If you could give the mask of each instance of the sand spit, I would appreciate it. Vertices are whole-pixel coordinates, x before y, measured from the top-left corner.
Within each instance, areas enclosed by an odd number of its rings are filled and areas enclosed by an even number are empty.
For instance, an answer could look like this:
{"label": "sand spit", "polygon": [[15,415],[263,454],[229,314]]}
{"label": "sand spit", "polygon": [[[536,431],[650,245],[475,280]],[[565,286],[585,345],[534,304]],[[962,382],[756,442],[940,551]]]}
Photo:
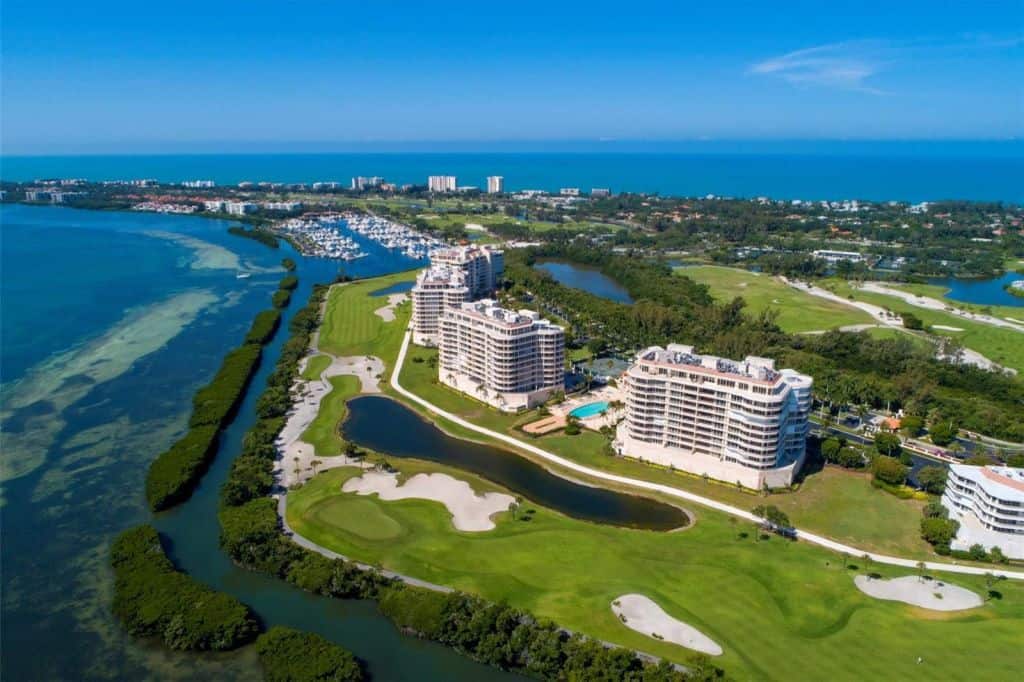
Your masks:
{"label": "sand spit", "polygon": [[708,655],[717,656],[723,653],[721,646],[695,628],[667,614],[659,605],[649,598],[640,594],[627,594],[616,599],[611,606],[612,610],[620,619],[626,627],[645,635],[673,643]]}
{"label": "sand spit", "polygon": [[445,505],[452,516],[453,524],[459,531],[474,532],[490,531],[496,527],[490,517],[496,513],[508,510],[515,500],[511,495],[491,492],[479,496],[466,482],[441,473],[427,474],[417,474],[399,486],[397,473],[368,472],[346,481],[342,488],[342,492],[354,492],[361,495],[378,494],[382,500],[424,499],[440,502]]}

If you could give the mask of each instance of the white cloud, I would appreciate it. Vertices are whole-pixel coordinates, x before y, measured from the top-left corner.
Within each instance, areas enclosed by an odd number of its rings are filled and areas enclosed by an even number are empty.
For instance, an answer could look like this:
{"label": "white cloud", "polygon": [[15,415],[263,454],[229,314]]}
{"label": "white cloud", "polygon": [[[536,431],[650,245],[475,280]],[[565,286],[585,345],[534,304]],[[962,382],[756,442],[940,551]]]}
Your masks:
{"label": "white cloud", "polygon": [[862,40],[833,43],[794,51],[758,62],[749,67],[748,73],[778,78],[794,84],[817,86],[876,94],[887,94],[873,84],[878,75],[887,70],[912,63],[917,67],[944,59],[969,59],[981,53],[1015,48],[1024,44],[1021,34],[998,36],[987,34],[964,34],[953,39],[943,40],[924,38],[909,40]]}
{"label": "white cloud", "polygon": [[883,54],[892,48],[877,42],[860,41],[825,45],[799,50],[759,62],[750,67],[749,73],[778,77],[791,83],[815,85],[879,94],[883,92],[869,85],[867,81],[881,70],[886,60]]}

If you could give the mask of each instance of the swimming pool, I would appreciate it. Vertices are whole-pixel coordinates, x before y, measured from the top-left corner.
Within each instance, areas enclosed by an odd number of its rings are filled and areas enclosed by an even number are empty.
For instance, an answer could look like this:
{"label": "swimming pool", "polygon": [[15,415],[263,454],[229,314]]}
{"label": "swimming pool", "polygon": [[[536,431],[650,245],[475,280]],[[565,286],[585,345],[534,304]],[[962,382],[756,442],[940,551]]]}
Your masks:
{"label": "swimming pool", "polygon": [[570,411],[568,415],[579,418],[584,418],[596,416],[607,410],[609,405],[609,401],[599,401],[597,402],[589,403],[576,408]]}

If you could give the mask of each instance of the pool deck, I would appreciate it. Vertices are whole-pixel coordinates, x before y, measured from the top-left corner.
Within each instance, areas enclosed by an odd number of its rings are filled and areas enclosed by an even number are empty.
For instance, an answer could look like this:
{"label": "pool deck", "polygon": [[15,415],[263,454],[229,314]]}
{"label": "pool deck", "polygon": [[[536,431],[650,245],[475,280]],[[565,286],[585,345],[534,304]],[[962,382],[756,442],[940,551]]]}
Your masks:
{"label": "pool deck", "polygon": [[[569,397],[563,403],[550,407],[552,415],[566,419],[573,410],[596,402],[611,402],[624,400],[624,394],[615,386],[603,386],[591,390],[583,394]],[[581,418],[579,421],[581,426],[597,431],[604,426],[613,426],[617,423],[622,412],[621,410],[609,410],[602,414]]]}

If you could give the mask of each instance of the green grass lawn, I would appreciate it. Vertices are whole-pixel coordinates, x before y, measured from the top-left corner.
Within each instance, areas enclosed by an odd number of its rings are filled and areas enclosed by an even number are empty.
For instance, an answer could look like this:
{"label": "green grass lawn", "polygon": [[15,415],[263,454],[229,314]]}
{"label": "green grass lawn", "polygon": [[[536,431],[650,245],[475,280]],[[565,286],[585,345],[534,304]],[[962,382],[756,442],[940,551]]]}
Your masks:
{"label": "green grass lawn", "polygon": [[[288,523],[303,536],[343,554],[430,581],[448,585],[520,607],[596,637],[679,661],[686,660],[687,650],[631,631],[610,612],[611,601],[632,591],[648,595],[672,615],[693,625],[722,645],[726,653],[716,660],[736,679],[930,679],[956,680],[1013,679],[1019,673],[1024,616],[1024,585],[1008,580],[998,586],[1003,598],[963,614],[942,614],[866,597],[852,583],[857,571],[844,569],[838,556],[815,546],[777,538],[756,542],[750,524],[735,525],[722,515],[702,510],[694,527],[673,534],[633,530],[577,521],[528,502],[523,507],[537,510],[528,522],[498,514],[496,530],[480,533],[456,532],[443,505],[425,500],[388,501],[340,493],[342,481],[360,472],[347,468],[324,472],[289,496]],[[401,469],[448,471],[482,491],[479,479],[439,466],[402,460],[394,463]],[[983,578],[941,576],[984,594]],[[914,572],[873,565],[858,567],[892,577]],[[740,540],[739,530],[751,533]]]}
{"label": "green grass lawn", "polygon": [[[410,302],[403,303],[396,310],[395,320],[387,322],[373,312],[387,304],[387,298],[368,295],[397,282],[414,279],[416,272],[405,272],[333,287],[329,294],[320,333],[320,349],[340,356],[355,355],[359,356],[374,355],[385,361],[386,369],[381,383],[386,383],[395,360],[411,313]],[[333,456],[341,454],[344,443],[338,429],[347,412],[346,401],[360,392],[359,380],[353,376],[338,376],[330,379],[333,389],[323,400],[316,417],[300,438],[313,445],[317,456]],[[303,376],[308,379],[318,377],[330,361],[324,355],[311,358]]]}
{"label": "green grass lawn", "polygon": [[338,356],[365,355],[376,355],[389,364],[393,364],[411,313],[411,305],[408,301],[397,307],[395,320],[387,323],[373,312],[387,304],[387,297],[369,297],[369,293],[399,282],[415,280],[416,271],[409,271],[332,287],[328,298],[320,335],[320,349]]}
{"label": "green grass lawn", "polygon": [[314,380],[319,378],[321,373],[330,365],[331,359],[324,355],[318,355],[308,359],[306,367],[300,376],[305,380]]}
{"label": "green grass lawn", "polygon": [[875,322],[870,315],[862,311],[799,291],[765,274],[759,274],[740,269],[706,265],[702,266],[678,268],[676,272],[708,285],[713,296],[720,301],[730,301],[738,296],[744,297],[749,313],[756,314],[769,309],[778,311],[777,323],[784,331],[792,333],[828,329],[847,325],[868,324]]}
{"label": "green grass lawn", "polygon": [[948,336],[958,339],[963,346],[981,353],[991,360],[1024,373],[1024,336],[1019,332],[965,319],[942,311],[934,311],[914,306],[894,296],[865,292],[854,288],[846,281],[835,279],[823,281],[822,286],[840,295],[887,308],[898,313],[908,312],[918,316],[926,326],[940,325],[962,329],[960,332],[936,329],[931,330],[934,334]]}
{"label": "green grass lawn", "polygon": [[342,454],[344,443],[339,431],[339,426],[347,414],[347,400],[359,393],[360,383],[357,377],[345,375],[329,378],[333,390],[322,399],[317,415],[301,436],[302,440],[312,445],[317,456],[337,456]]}

